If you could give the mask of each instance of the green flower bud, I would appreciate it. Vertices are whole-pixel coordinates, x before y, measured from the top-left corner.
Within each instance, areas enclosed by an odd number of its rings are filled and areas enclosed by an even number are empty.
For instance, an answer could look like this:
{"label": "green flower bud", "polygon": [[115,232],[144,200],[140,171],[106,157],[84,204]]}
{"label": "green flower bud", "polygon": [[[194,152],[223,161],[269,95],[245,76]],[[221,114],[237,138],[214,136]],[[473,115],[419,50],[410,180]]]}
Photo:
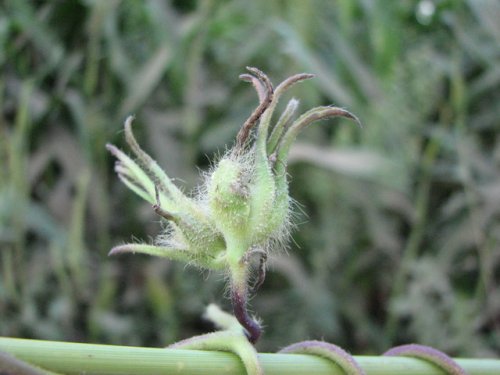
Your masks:
{"label": "green flower bud", "polygon": [[249,200],[248,181],[246,181],[248,176],[243,163],[227,158],[223,158],[219,163],[211,175],[209,183],[208,196],[209,206],[214,216],[218,217],[216,224],[218,229],[223,233],[228,232],[235,232],[242,231],[248,223],[250,209]]}
{"label": "green flower bud", "polygon": [[[246,81],[253,83],[258,93],[260,104],[243,125],[237,136],[235,145],[217,164],[205,180],[205,185],[198,189],[199,196],[191,198],[183,194],[150,156],[140,148],[132,132],[132,117],[127,118],[125,125],[126,139],[136,157],[135,161],[113,146],[108,144],[108,149],[118,160],[115,169],[119,177],[131,190],[152,204],[156,213],[166,220],[167,230],[156,239],[155,244],[127,244],[115,247],[110,254],[130,252],[161,256],[176,260],[182,260],[206,269],[223,269],[228,273],[231,287],[231,295],[235,316],[247,331],[250,341],[255,342],[260,334],[260,326],[248,314],[246,308],[250,262],[249,257],[254,254],[260,255],[261,259],[257,284],[262,284],[265,273],[265,260],[273,244],[284,244],[289,236],[290,201],[286,171],[287,159],[290,147],[300,130],[315,121],[338,116],[358,120],[355,116],[344,110],[336,107],[319,107],[312,109],[293,121],[293,117],[299,102],[292,98],[274,128],[271,123],[273,114],[281,95],[293,84],[313,77],[309,74],[298,74],[287,79],[275,89],[265,74],[255,68],[248,68],[250,74],[240,76]],[[257,122],[256,132],[251,133]]]}

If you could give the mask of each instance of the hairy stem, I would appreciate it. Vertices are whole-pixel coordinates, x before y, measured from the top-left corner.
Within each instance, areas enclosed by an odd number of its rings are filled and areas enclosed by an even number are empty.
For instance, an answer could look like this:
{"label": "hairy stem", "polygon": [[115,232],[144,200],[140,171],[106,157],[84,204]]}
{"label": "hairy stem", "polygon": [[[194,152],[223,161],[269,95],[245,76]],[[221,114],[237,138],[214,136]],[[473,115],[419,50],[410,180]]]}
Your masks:
{"label": "hairy stem", "polygon": [[248,291],[248,273],[247,268],[244,264],[244,262],[238,262],[237,266],[233,268],[231,284],[231,299],[234,315],[238,321],[246,331],[245,333],[249,341],[253,344],[257,342],[261,335],[262,331],[260,324],[251,317],[247,309]]}
{"label": "hairy stem", "polygon": [[243,292],[236,289],[233,289],[231,293],[231,299],[233,308],[233,312],[238,321],[244,328],[249,341],[253,344],[257,342],[261,335],[262,331],[261,325],[250,316],[246,307],[247,299],[246,291],[242,293]]}

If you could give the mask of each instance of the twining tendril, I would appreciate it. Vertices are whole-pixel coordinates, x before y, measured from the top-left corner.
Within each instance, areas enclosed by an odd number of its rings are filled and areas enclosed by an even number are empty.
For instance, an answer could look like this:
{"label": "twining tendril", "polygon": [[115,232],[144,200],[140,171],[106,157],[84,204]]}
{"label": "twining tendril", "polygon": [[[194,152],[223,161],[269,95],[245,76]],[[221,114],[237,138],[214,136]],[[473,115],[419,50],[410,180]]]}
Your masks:
{"label": "twining tendril", "polygon": [[309,354],[319,356],[328,359],[338,366],[348,375],[366,375],[365,371],[364,371],[355,359],[350,354],[340,347],[330,343],[312,340],[310,341],[305,341],[293,344],[282,349],[279,353]]}
{"label": "twining tendril", "polygon": [[466,371],[453,359],[444,353],[434,348],[427,346],[416,344],[408,344],[406,345],[399,346],[392,348],[383,354],[385,356],[405,356],[418,358],[434,364],[444,370],[450,375],[468,375]]}

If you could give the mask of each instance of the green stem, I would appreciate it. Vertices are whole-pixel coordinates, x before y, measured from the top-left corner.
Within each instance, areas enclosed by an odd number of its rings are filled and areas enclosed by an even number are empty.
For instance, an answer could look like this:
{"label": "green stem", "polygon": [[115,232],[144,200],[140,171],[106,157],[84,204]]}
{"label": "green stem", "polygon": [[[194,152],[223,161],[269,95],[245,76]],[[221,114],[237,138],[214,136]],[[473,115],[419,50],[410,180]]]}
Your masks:
{"label": "green stem", "polygon": [[[22,360],[51,371],[67,374],[99,374],[103,375],[122,374],[148,374],[152,375],[169,373],[184,374],[245,374],[240,358],[229,353],[201,351],[100,345],[47,341],[29,340],[0,337],[0,351],[7,352]],[[295,375],[307,373],[309,375],[343,375],[342,370],[328,361],[315,356],[284,354],[259,354],[259,359],[266,375],[290,374]],[[368,375],[394,375],[398,374],[413,375],[443,375],[439,369],[425,362],[414,358],[361,356],[355,358]],[[500,360],[492,359],[458,359],[457,362],[471,375],[494,375],[500,373]]]}
{"label": "green stem", "polygon": [[53,372],[46,371],[42,369],[31,365],[18,359],[10,354],[4,352],[0,352],[0,374],[5,375],[15,374],[16,375],[58,375]]}

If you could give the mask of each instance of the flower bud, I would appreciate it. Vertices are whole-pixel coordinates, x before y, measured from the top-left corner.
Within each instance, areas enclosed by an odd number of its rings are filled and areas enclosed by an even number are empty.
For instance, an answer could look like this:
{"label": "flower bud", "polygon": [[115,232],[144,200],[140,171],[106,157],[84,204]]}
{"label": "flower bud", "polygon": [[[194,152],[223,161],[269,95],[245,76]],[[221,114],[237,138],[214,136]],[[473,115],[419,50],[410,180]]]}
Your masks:
{"label": "flower bud", "polygon": [[[272,117],[280,96],[295,83],[311,78],[311,74],[298,74],[287,79],[275,89],[266,75],[256,68],[248,68],[250,73],[242,76],[244,80],[253,83],[258,93],[260,103],[239,131],[234,147],[216,165],[194,199],[186,196],[148,154],[141,149],[132,132],[132,117],[128,118],[125,124],[126,140],[136,157],[136,162],[114,146],[108,145],[108,149],[118,160],[115,170],[120,178],[130,189],[153,205],[153,210],[166,221],[167,229],[156,240],[154,245],[144,244],[128,244],[115,247],[110,254],[134,252],[165,257],[176,260],[182,260],[206,269],[224,269],[229,276],[234,315],[246,330],[250,341],[255,342],[261,333],[260,325],[248,315],[246,307],[250,263],[247,258],[254,254],[260,255],[258,285],[264,281],[267,253],[276,242],[283,245],[289,235],[290,200],[286,170],[287,159],[291,144],[302,129],[315,121],[338,116],[358,120],[355,116],[344,110],[336,107],[315,107],[293,121],[293,117],[299,101],[292,99],[273,129]],[[253,133],[256,139],[252,144]]]}
{"label": "flower bud", "polygon": [[210,178],[208,192],[208,196],[209,206],[213,216],[218,218],[216,223],[217,227],[222,233],[240,231],[244,231],[247,224],[250,210],[249,201],[249,195],[244,165],[236,161],[229,158],[223,158],[219,163],[213,172]]}

